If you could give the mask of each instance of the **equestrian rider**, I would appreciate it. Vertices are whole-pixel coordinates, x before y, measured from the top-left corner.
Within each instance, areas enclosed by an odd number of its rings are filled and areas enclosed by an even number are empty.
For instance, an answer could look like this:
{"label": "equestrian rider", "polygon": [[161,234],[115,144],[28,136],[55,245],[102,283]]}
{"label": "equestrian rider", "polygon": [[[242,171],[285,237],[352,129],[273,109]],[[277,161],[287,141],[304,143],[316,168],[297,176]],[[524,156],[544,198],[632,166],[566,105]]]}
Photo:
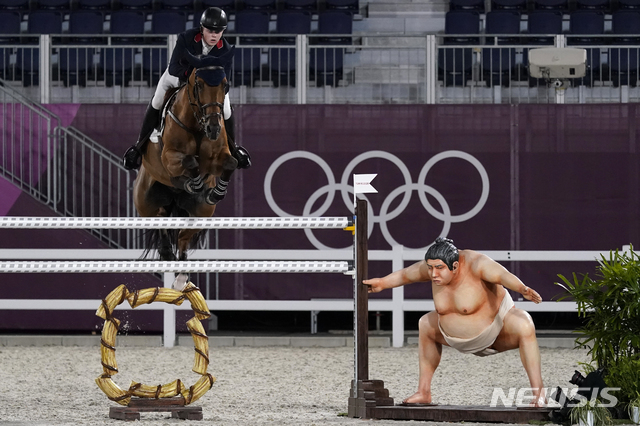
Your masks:
{"label": "equestrian rider", "polygon": [[[147,108],[137,142],[126,151],[123,157],[123,165],[128,170],[139,169],[142,162],[142,153],[149,138],[160,121],[160,111],[163,105],[165,94],[169,89],[174,88],[187,81],[193,68],[186,59],[186,50],[195,55],[221,56],[232,48],[222,34],[227,27],[227,15],[222,9],[215,7],[210,7],[203,12],[200,22],[200,27],[191,29],[179,34],[169,65],[161,77],[153,97]],[[251,164],[250,156],[246,149],[235,145],[233,111],[230,101],[227,84],[224,102],[223,115],[229,148],[233,157],[237,159],[239,169],[248,168]],[[230,75],[230,64],[224,67],[228,79]]]}

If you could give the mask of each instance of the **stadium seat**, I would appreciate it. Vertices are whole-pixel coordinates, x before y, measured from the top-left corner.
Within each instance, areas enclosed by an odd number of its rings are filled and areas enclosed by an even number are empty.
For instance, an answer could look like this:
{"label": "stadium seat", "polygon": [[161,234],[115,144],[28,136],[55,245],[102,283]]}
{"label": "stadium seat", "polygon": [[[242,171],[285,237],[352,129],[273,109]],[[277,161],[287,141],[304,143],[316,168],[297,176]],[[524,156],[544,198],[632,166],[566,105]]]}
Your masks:
{"label": "stadium seat", "polygon": [[478,13],[474,11],[458,10],[455,10],[445,13],[445,34],[450,34],[455,36],[445,38],[445,44],[476,44],[480,41],[477,36],[473,37],[465,36],[466,34],[473,35],[479,34],[480,28],[480,17]]}
{"label": "stadium seat", "polygon": [[257,10],[270,13],[276,13],[276,0],[242,0],[242,3],[245,9],[250,10]]}
{"label": "stadium seat", "polygon": [[324,5],[326,10],[334,10],[353,13],[359,13],[359,4],[358,0],[326,0]]}
{"label": "stadium seat", "polygon": [[[508,85],[513,78],[519,75],[516,65],[516,48],[504,48],[492,47],[482,49],[482,70],[485,81],[489,86],[504,85]],[[496,34],[512,35],[519,34],[520,30],[520,15],[518,12],[502,10],[497,10],[486,13],[486,22],[485,33],[489,35]],[[490,36],[486,38],[486,44],[493,44],[497,41],[497,45],[514,44],[519,43],[519,37],[497,37],[497,40]]]}
{"label": "stadium seat", "polygon": [[318,29],[319,43],[326,44],[351,44],[351,39],[348,35],[352,34],[353,30],[353,18],[351,14],[340,11],[324,11],[318,15]]}
{"label": "stadium seat", "polygon": [[184,32],[186,29],[186,17],[183,12],[176,10],[159,10],[153,12],[151,16],[151,34],[161,34],[165,35],[172,34],[178,34]]}
{"label": "stadium seat", "polygon": [[485,13],[485,5],[484,0],[449,0],[449,11],[457,10],[474,11],[478,13]]}
{"label": "stadium seat", "polygon": [[[126,35],[144,34],[145,24],[145,16],[142,12],[127,10],[114,11],[111,15],[110,24],[110,33],[113,34],[116,41],[121,42],[127,42],[132,37],[123,37]],[[119,37],[114,35],[122,35],[123,36]],[[135,38],[136,40],[140,40],[140,38]]]}
{"label": "stadium seat", "polygon": [[609,49],[609,67],[611,80],[616,88],[621,85],[627,85],[636,86],[638,78],[638,71],[640,67],[638,47],[640,43],[640,12],[633,10],[619,10],[612,14],[612,34],[620,35],[611,41],[616,45],[623,45],[629,47],[613,47]]}
{"label": "stadium seat", "polygon": [[196,24],[199,26],[200,19],[202,12],[206,9],[210,7],[217,7],[222,9],[229,15],[233,14],[237,11],[236,2],[235,0],[196,0],[194,7],[195,7],[194,18],[194,25]]}
{"label": "stadium seat", "polygon": [[62,12],[66,12],[70,11],[71,7],[70,0],[34,0],[31,5],[31,8],[37,10],[56,10]]}
{"label": "stadium seat", "polygon": [[261,62],[261,49],[254,47],[243,47],[243,45],[259,45],[268,43],[269,23],[270,18],[269,13],[263,11],[253,10],[244,10],[236,12],[235,27],[235,33],[242,35],[240,42],[237,46],[233,60],[233,74],[232,79],[235,86],[244,85],[251,85],[260,78]]}
{"label": "stadium seat", "polygon": [[568,44],[577,45],[598,44],[603,43],[603,38],[598,36],[604,34],[605,20],[604,14],[600,11],[584,10],[578,10],[570,13],[570,35],[577,35],[577,37],[567,37]]}
{"label": "stadium seat", "polygon": [[610,0],[576,0],[576,8],[578,9],[597,10],[601,10],[606,12],[610,12],[611,6]]}
{"label": "stadium seat", "polygon": [[182,11],[168,9],[155,11],[151,14],[151,33],[164,36],[153,41],[160,46],[156,47],[142,48],[142,78],[152,86],[155,86],[166,69],[168,64],[167,49],[159,45],[166,45],[166,35],[184,33],[186,26],[186,16]]}
{"label": "stadium seat", "polygon": [[68,33],[71,35],[78,35],[71,38],[71,42],[76,43],[101,43],[103,39],[95,36],[99,34],[103,34],[104,28],[104,17],[102,13],[97,11],[83,10],[75,10],[70,12],[69,19],[69,28]]}
{"label": "stadium seat", "polygon": [[8,10],[0,10],[0,44],[7,44],[19,42],[19,35],[21,31],[21,16],[19,12]]}
{"label": "stadium seat", "polygon": [[617,44],[622,43],[626,44],[631,43],[640,43],[640,37],[633,37],[633,35],[640,35],[640,11],[628,10],[619,10],[612,14],[611,25],[613,34],[619,35],[619,37],[615,37],[613,42]]}
{"label": "stadium seat", "polygon": [[153,0],[115,0],[115,4],[122,9],[142,11],[149,12],[153,9]]}
{"label": "stadium seat", "polygon": [[27,31],[30,34],[62,34],[62,27],[63,17],[61,13],[57,11],[44,10],[32,11],[28,16]]}
{"label": "stadium seat", "polygon": [[153,8],[157,10],[165,9],[170,10],[182,11],[186,13],[193,11],[195,8],[194,4],[194,0],[153,0]]}
{"label": "stadium seat", "polygon": [[[19,42],[20,25],[21,17],[19,12],[8,10],[0,10],[0,45],[15,44]],[[15,64],[11,64],[11,57],[14,51],[13,47],[0,47],[0,78],[8,80],[15,80],[19,78],[18,72],[16,74]]]}
{"label": "stadium seat", "polygon": [[609,49],[609,61],[610,79],[613,83],[614,87],[618,87],[621,85],[637,86],[640,55],[638,46],[634,44],[627,47],[613,47]]}
{"label": "stadium seat", "polygon": [[112,13],[110,25],[111,41],[112,46],[102,49],[101,60],[103,64],[104,74],[104,78],[107,86],[118,85],[127,85],[133,76],[135,71],[135,61],[136,49],[128,47],[119,47],[119,45],[125,45],[138,44],[142,42],[142,37],[135,37],[135,35],[144,34],[145,17],[144,12],[132,10],[117,10]]}
{"label": "stadium seat", "polygon": [[[271,48],[269,52],[269,65],[271,80],[275,87],[283,85],[295,86],[296,54],[296,49],[290,46],[285,48]],[[310,13],[302,11],[284,10],[277,13],[276,30],[276,34],[307,34],[311,33],[311,17]],[[278,37],[276,40],[279,45],[295,45],[295,37]]]}
{"label": "stadium seat", "polygon": [[301,10],[308,11],[315,14],[318,10],[318,0],[283,0],[282,5],[284,9],[291,10]]}
{"label": "stadium seat", "polygon": [[[60,78],[66,86],[73,85],[85,86],[87,77],[96,75],[96,65],[94,61],[95,48],[88,47],[84,48],[78,47],[69,48],[59,47],[58,69],[60,74]],[[75,10],[70,12],[69,21],[69,34],[75,37],[69,37],[70,44],[102,44],[106,39],[96,36],[103,33],[103,16],[101,12],[85,10]]]}
{"label": "stadium seat", "polygon": [[[62,34],[62,15],[60,11],[42,10],[29,12],[27,24],[27,32],[30,34]],[[32,48],[18,48],[16,54],[16,66],[19,68],[24,86],[39,85],[39,71],[40,67],[39,54],[39,46]],[[38,40],[34,40],[30,43],[38,43]]]}
{"label": "stadium seat", "polygon": [[2,0],[0,3],[0,9],[16,11],[21,12],[25,12],[29,11],[30,7],[30,0]]}
{"label": "stadium seat", "polygon": [[527,7],[527,0],[492,0],[492,10],[509,10],[522,11],[526,11]]}
{"label": "stadium seat", "polygon": [[[584,10],[576,10],[570,14],[570,31],[571,37],[567,37],[567,45],[574,46],[603,44],[604,39],[598,36],[604,34],[604,14],[602,11]],[[600,48],[587,48],[587,71],[585,77],[573,80],[573,85],[584,85],[591,86],[595,80],[599,79],[601,75],[601,56]]]}
{"label": "stadium seat", "polygon": [[112,4],[111,0],[72,0],[71,4],[72,6],[72,10],[76,9],[91,10],[110,11]]}
{"label": "stadium seat", "polygon": [[533,5],[535,10],[556,10],[562,12],[568,12],[569,8],[568,0],[534,0]]}
{"label": "stadium seat", "polygon": [[[310,56],[309,63],[311,78],[315,80],[317,86],[323,86],[328,85],[337,86],[343,75],[345,49],[341,47],[339,48],[322,48],[312,47],[310,51]],[[352,27],[353,23],[351,13],[333,10],[320,13],[318,19],[318,43],[322,45],[343,45],[351,43],[351,37],[347,36],[352,33]]]}
{"label": "stadium seat", "polygon": [[[561,12],[549,10],[537,10],[528,14],[528,33],[531,35],[539,35],[562,34],[563,18]],[[545,37],[528,37],[523,41],[527,44],[546,45],[554,45],[554,39],[551,35]]]}
{"label": "stadium seat", "polygon": [[618,0],[618,5],[619,9],[628,9],[635,10],[640,9],[640,0]]}
{"label": "stadium seat", "polygon": [[461,48],[451,46],[454,45],[475,44],[479,43],[479,37],[464,36],[466,35],[479,34],[480,24],[480,19],[479,15],[476,11],[460,10],[451,10],[445,14],[445,34],[451,34],[456,36],[445,38],[444,44],[449,46],[444,49],[438,49],[438,69],[439,79],[443,81],[446,86],[454,85],[458,86],[466,84],[466,81],[470,79],[473,67],[473,55],[472,48],[468,47]]}

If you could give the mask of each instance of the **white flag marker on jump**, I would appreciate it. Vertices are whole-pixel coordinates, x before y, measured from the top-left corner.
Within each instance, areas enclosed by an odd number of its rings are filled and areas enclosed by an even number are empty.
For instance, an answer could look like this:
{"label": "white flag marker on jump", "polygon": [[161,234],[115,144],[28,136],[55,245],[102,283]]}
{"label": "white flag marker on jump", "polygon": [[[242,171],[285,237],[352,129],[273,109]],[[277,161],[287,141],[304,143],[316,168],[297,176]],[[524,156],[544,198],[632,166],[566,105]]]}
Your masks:
{"label": "white flag marker on jump", "polygon": [[371,181],[378,175],[376,174],[353,174],[354,190],[354,210],[356,205],[356,197],[358,193],[377,193],[378,191],[371,185]]}

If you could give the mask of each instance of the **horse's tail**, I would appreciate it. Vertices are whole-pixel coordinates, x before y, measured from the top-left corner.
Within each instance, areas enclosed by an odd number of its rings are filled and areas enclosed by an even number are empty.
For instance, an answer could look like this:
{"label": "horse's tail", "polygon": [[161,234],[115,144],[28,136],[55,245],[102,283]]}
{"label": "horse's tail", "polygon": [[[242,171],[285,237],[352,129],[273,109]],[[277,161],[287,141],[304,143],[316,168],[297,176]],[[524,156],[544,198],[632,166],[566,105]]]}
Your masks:
{"label": "horse's tail", "polygon": [[[163,230],[157,229],[152,229],[145,232],[145,248],[140,259],[147,259],[151,250],[157,250],[158,254],[158,259],[163,260],[178,260],[178,239],[180,230],[176,229]],[[192,236],[189,242],[188,249],[193,250],[197,249],[206,240],[207,229],[199,231]],[[170,217],[189,217],[189,213],[185,209],[178,208],[174,205],[171,211]]]}
{"label": "horse's tail", "polygon": [[172,229],[168,230],[153,229],[145,232],[145,248],[140,259],[147,259],[151,250],[156,250],[158,254],[157,258],[161,260],[176,260],[177,245],[177,241],[179,230]]}

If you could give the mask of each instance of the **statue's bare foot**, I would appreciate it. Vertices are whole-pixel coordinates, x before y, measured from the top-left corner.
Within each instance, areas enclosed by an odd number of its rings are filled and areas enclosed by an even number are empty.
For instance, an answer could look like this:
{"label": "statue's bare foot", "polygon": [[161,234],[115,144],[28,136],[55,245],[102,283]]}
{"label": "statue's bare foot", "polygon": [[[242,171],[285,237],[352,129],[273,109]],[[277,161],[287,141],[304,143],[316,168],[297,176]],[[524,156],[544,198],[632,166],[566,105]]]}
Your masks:
{"label": "statue's bare foot", "polygon": [[530,404],[531,407],[545,408],[547,406],[545,397],[543,396],[541,396],[536,399],[533,400]]}
{"label": "statue's bare foot", "polygon": [[419,391],[407,398],[402,401],[402,404],[431,404],[432,402],[431,392],[421,392]]}

